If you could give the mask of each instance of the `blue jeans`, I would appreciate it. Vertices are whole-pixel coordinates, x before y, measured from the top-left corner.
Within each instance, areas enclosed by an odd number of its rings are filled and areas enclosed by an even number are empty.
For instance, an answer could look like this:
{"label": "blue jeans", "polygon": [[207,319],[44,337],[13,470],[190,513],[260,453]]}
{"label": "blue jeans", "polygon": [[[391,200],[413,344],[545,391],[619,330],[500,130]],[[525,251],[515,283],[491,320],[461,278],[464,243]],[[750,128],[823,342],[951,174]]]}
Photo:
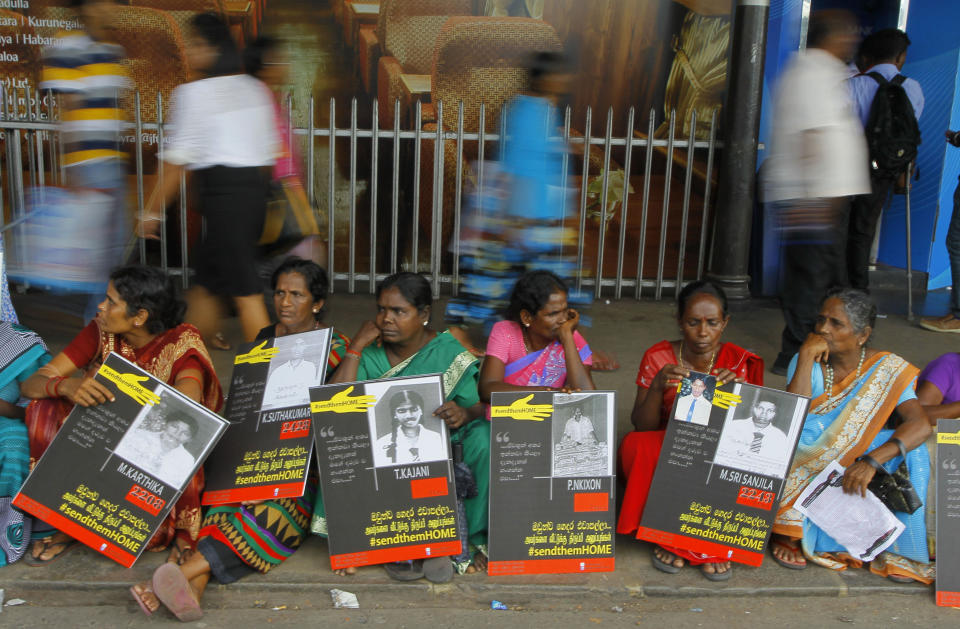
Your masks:
{"label": "blue jeans", "polygon": [[950,305],[952,314],[960,319],[960,182],[954,192],[953,210],[949,227],[946,236],[945,242],[950,261],[952,285]]}

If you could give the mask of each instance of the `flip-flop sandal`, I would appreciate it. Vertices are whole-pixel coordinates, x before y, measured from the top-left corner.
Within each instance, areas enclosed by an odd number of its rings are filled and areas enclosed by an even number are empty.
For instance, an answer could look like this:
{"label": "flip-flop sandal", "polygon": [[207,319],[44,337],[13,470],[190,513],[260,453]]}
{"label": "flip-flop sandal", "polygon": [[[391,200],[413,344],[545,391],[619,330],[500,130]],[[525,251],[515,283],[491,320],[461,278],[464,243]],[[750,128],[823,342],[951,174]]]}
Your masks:
{"label": "flip-flop sandal", "polygon": [[69,540],[46,544],[44,549],[41,555],[45,553],[49,550],[57,547],[61,547],[60,551],[52,557],[48,559],[42,559],[39,557],[34,557],[30,553],[23,558],[27,564],[32,567],[40,567],[54,562],[66,555],[77,545],[77,540],[71,539]]}
{"label": "flip-flop sandal", "polygon": [[700,569],[701,574],[707,579],[714,582],[721,582],[729,580],[731,578],[732,570],[732,564],[725,572],[709,572],[705,570],[705,566],[712,564],[701,564]]}
{"label": "flip-flop sandal", "polygon": [[[136,585],[130,587],[129,590],[134,599],[138,604],[145,615],[152,616],[153,611],[149,609],[145,603],[142,598],[142,594],[136,590]],[[146,591],[153,592],[149,585],[146,587]]]}
{"label": "flip-flop sandal", "polygon": [[780,565],[786,568],[796,570],[801,570],[806,569],[807,563],[805,559],[800,562],[791,562],[776,556],[773,552],[774,547],[780,547],[795,553],[800,551],[800,547],[776,540],[771,540],[771,554],[774,560]]}
{"label": "flip-flop sandal", "polygon": [[154,593],[167,609],[183,622],[189,622],[197,620],[203,617],[203,611],[193,594],[188,581],[179,568],[174,563],[164,563],[154,571],[152,579],[152,587]]}
{"label": "flip-flop sandal", "polygon": [[423,559],[423,573],[427,580],[433,583],[446,583],[452,580],[454,575],[454,571],[452,561],[446,556]]}
{"label": "flip-flop sandal", "polygon": [[888,575],[887,578],[896,583],[901,584],[909,584],[915,582],[912,578],[900,575]]}
{"label": "flip-flop sandal", "polygon": [[[676,566],[663,560],[656,555],[656,550],[651,551],[651,557],[654,567],[663,572],[671,574],[677,574],[682,570],[683,566]],[[670,554],[677,558],[672,552]],[[669,552],[668,550],[663,552]]]}

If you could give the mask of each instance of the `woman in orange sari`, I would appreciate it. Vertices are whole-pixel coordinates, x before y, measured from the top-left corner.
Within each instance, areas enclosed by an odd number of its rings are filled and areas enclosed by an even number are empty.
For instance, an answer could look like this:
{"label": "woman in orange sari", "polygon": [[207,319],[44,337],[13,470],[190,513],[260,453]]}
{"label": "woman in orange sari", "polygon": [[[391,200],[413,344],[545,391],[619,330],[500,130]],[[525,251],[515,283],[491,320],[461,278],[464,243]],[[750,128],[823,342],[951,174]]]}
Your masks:
{"label": "woman in orange sari", "polygon": [[[29,434],[31,466],[35,464],[51,442],[74,405],[93,406],[112,400],[110,391],[92,377],[110,352],[115,352],[214,412],[219,412],[223,401],[221,389],[209,355],[196,328],[182,322],[185,305],[176,296],[172,281],[159,269],[137,266],[120,267],[111,274],[104,301],[100,303],[97,315],[63,351],[22,384],[23,395],[34,400],[27,408],[26,419]],[[148,549],[159,551],[170,546],[170,561],[183,562],[194,549],[202,520],[200,498],[204,483],[202,467],[185,490],[168,517],[148,545]],[[48,528],[39,535],[27,560],[38,566],[56,560],[72,547],[76,542],[65,534]]]}
{"label": "woman in orange sari", "polygon": [[[616,532],[623,534],[634,534],[639,526],[662,445],[667,421],[677,393],[677,383],[691,371],[717,375],[717,386],[736,380],[762,386],[764,365],[760,357],[731,343],[721,342],[721,337],[729,319],[727,312],[727,299],[721,288],[709,281],[697,281],[686,285],[678,296],[677,320],[682,336],[678,341],[661,341],[646,351],[640,364],[637,382],[637,394],[631,416],[635,431],[626,435],[619,449],[621,477],[627,480]],[[705,578],[715,581],[728,580],[731,573],[730,561],[672,547],[656,546],[653,551],[652,560],[655,567],[663,572],[676,573],[687,564],[699,566]]]}

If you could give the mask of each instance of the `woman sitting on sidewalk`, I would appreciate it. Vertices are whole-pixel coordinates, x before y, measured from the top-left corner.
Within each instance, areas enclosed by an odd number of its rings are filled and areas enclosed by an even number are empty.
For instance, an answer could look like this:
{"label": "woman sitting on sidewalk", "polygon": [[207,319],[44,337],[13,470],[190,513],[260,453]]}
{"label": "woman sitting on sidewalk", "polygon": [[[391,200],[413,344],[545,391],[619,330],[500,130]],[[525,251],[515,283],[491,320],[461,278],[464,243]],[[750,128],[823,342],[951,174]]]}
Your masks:
{"label": "woman sitting on sidewalk", "polygon": [[[692,371],[717,375],[717,387],[735,380],[763,386],[764,363],[760,357],[731,343],[721,342],[721,337],[728,322],[727,299],[721,288],[709,281],[697,281],[686,285],[678,296],[677,320],[682,336],[679,341],[660,341],[646,351],[641,361],[637,379],[637,393],[631,416],[635,431],[626,435],[619,449],[621,477],[626,479],[626,488],[617,527],[619,534],[634,534],[639,527],[664,438],[666,424],[677,394],[677,383]],[[662,572],[677,573],[688,563],[699,566],[703,576],[710,580],[720,581],[729,579],[732,567],[729,561],[671,547],[654,546],[652,564]]]}
{"label": "woman sitting on sidewalk", "polygon": [[[918,369],[895,354],[867,347],[876,321],[876,307],[865,292],[853,289],[830,291],[822,302],[815,330],[809,335],[789,365],[787,391],[812,398],[773,529],[772,545],[774,559],[786,568],[801,569],[810,561],[838,571],[863,565],[833,539],[791,507],[811,481],[833,460],[846,467],[842,485],[846,493],[863,495],[880,467],[892,474],[903,461],[901,450],[905,451],[910,479],[920,499],[924,504],[931,471],[928,451],[923,444],[932,429],[914,390]],[[932,583],[935,569],[929,558],[925,519],[926,509],[922,507],[911,514],[894,513],[907,527],[891,547],[870,562],[870,571],[897,581]],[[896,429],[884,428],[892,417],[896,421]]]}

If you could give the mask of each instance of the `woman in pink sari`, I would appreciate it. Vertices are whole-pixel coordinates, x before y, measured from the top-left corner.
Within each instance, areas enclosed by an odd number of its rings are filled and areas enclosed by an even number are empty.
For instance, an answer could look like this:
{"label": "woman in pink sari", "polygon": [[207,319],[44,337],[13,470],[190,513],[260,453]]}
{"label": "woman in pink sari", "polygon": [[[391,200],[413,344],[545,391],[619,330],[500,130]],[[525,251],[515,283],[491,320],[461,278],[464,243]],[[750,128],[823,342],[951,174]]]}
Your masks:
{"label": "woman in pink sari", "polygon": [[576,329],[579,319],[578,312],[567,307],[568,288],[561,278],[548,271],[534,271],[523,274],[514,287],[506,313],[506,320],[495,323],[490,334],[479,384],[481,400],[489,404],[491,393],[524,390],[595,390],[590,373],[592,361],[589,345]]}

